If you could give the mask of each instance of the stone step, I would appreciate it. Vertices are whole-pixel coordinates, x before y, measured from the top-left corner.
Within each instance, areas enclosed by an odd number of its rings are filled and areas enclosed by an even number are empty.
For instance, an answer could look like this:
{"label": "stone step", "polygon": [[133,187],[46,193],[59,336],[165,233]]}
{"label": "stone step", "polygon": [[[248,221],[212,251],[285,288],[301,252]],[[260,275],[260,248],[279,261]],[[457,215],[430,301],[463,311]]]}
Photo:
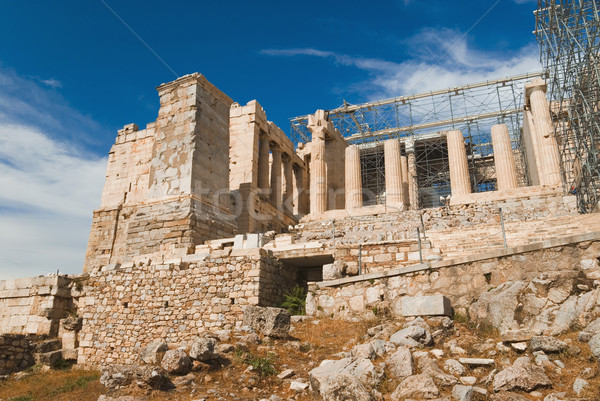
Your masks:
{"label": "stone step", "polygon": [[62,350],[57,350],[43,353],[34,353],[34,356],[36,364],[48,366],[53,367],[63,359],[63,354]]}
{"label": "stone step", "polygon": [[36,342],[33,347],[33,352],[36,353],[48,353],[54,351],[60,350],[62,348],[62,344],[60,339],[48,339],[50,340],[39,341],[41,342]]}

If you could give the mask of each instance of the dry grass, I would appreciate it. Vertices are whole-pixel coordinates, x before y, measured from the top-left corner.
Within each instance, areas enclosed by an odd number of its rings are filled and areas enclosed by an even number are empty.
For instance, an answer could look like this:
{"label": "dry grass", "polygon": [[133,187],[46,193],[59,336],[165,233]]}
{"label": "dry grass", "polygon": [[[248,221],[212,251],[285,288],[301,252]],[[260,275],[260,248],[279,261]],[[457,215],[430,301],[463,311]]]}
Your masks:
{"label": "dry grass", "polygon": [[64,371],[56,370],[45,372],[34,372],[30,375],[20,380],[11,380],[0,383],[0,399],[24,401],[66,401],[70,400],[85,401],[96,401],[100,395],[105,393],[106,389],[100,384],[98,372],[75,370]]}
{"label": "dry grass", "polygon": [[[317,366],[325,359],[336,359],[333,355],[342,351],[349,351],[354,345],[364,342],[367,329],[382,322],[377,320],[363,321],[356,323],[323,318],[315,323],[311,320],[295,324],[294,341],[274,341],[273,347],[262,345],[251,345],[247,351],[228,355],[219,367],[205,365],[194,373],[196,378],[194,387],[167,392],[149,391],[135,387],[121,390],[113,395],[131,395],[144,396],[151,401],[161,401],[165,400],[184,401],[203,398],[211,399],[221,397],[240,401],[261,399],[276,394],[285,399],[293,396],[298,401],[306,401],[315,399],[307,392],[297,394],[289,389],[289,382],[279,380],[273,375],[260,376],[255,372],[246,371],[250,362],[269,358],[276,372],[291,368],[296,372],[296,378],[308,378],[308,372]],[[84,401],[96,401],[99,396],[108,392],[99,382],[97,372],[73,370],[63,371],[35,372],[23,379],[0,382],[0,399],[18,401],[65,401],[69,400]],[[547,367],[546,372],[554,384],[553,389],[541,389],[544,396],[551,392],[567,391],[569,396],[574,397],[571,387],[584,368],[598,366],[587,345],[577,342],[577,333],[570,333],[559,337],[579,348],[580,352],[571,351],[549,356],[552,360],[559,359],[566,365],[561,374]],[[469,356],[487,357],[487,352],[477,351],[470,345],[483,342],[490,335],[497,335],[486,328],[475,329],[469,324],[454,323],[460,332],[459,344],[469,350]],[[600,375],[587,380],[591,385],[584,396],[592,400],[600,399]],[[395,390],[398,382],[387,375],[377,389],[386,397]],[[521,355],[511,350],[508,354],[498,354],[496,358],[508,357],[512,360]],[[218,389],[219,395],[211,394],[212,389]],[[487,375],[487,370],[476,375]],[[436,348],[442,348],[442,344],[437,344]]]}

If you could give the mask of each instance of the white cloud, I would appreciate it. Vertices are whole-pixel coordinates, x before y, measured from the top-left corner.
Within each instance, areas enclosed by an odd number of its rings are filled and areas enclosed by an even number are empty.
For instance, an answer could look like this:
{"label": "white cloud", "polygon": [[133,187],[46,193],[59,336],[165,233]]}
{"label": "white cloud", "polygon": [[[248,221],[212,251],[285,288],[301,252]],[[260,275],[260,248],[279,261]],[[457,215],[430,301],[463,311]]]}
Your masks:
{"label": "white cloud", "polygon": [[[54,272],[58,269],[67,273],[78,273],[82,271],[84,254],[91,223],[92,210],[99,205],[107,159],[88,152],[64,134],[64,130],[74,130],[68,135],[85,138],[89,131],[97,129],[97,124],[68,106],[61,98],[48,93],[39,85],[10,73],[0,70],[0,88],[10,88],[0,92],[0,279],[29,276]],[[18,93],[29,89],[27,94],[19,98]]]}
{"label": "white cloud", "polygon": [[435,29],[427,28],[403,42],[411,55],[409,59],[399,62],[343,54],[312,48],[280,49],[267,49],[262,51],[263,54],[274,56],[310,56],[330,59],[339,65],[355,67],[368,73],[369,77],[366,81],[354,84],[351,89],[370,99],[378,99],[424,92],[530,72],[540,71],[538,48],[534,43],[509,54],[492,51],[483,51],[472,49],[463,35],[450,29]]}
{"label": "white cloud", "polygon": [[52,78],[50,79],[43,79],[39,81],[50,87],[55,89],[63,87],[62,86],[62,82],[61,82],[58,80]]}

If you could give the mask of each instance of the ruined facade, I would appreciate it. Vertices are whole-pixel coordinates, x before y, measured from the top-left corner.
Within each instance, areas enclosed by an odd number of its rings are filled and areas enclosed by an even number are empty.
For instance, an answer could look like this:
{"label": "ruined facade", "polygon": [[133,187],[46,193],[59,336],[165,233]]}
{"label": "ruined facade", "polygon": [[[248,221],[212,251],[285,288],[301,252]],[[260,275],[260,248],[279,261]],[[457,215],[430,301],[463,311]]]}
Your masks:
{"label": "ruined facade", "polygon": [[[0,316],[3,333],[58,335],[72,358],[75,348],[79,364],[136,363],[140,348],[157,339],[184,345],[205,331],[240,327],[244,308],[249,305],[278,306],[285,292],[298,285],[311,289],[311,311],[343,316],[389,306],[404,294],[452,293],[458,284],[460,296],[448,296],[461,305],[483,290],[488,272],[486,261],[525,252],[521,245],[600,229],[598,218],[581,225],[573,196],[563,194],[559,177],[544,82],[534,81],[526,86],[523,134],[530,186],[522,186],[524,170],[515,167],[521,156],[513,147],[508,126],[499,123],[489,127],[494,156],[481,161],[481,174],[495,176],[495,191],[474,192],[472,162],[463,131],[432,132],[429,136],[389,138],[381,142],[353,143],[338,130],[323,109],[308,117],[309,141],[295,145],[267,116],[257,100],[240,106],[197,73],[157,87],[161,105],[157,120],[141,130],[133,123],[120,130],[110,153],[100,207],[95,210],[82,277],[64,278],[56,287],[39,285],[25,289],[5,281],[0,300],[10,311]],[[442,207],[423,208],[422,170],[418,163],[432,142],[442,142],[447,156],[447,166],[433,156],[430,163],[447,170],[451,196]],[[82,318],[82,325],[71,331],[62,328],[71,314]],[[493,276],[496,283],[518,274],[510,269],[510,274]],[[368,164],[376,167],[377,175],[364,172]],[[462,276],[463,266],[475,261]]]}

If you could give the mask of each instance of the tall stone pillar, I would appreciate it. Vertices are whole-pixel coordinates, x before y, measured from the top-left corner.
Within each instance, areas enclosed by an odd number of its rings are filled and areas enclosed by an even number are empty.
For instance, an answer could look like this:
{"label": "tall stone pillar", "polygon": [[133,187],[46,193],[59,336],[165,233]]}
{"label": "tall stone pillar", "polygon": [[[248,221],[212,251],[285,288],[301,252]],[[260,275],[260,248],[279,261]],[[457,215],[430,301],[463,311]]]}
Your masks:
{"label": "tall stone pillar", "polygon": [[403,202],[406,208],[410,205],[409,193],[408,169],[408,160],[407,156],[401,156],[401,164],[402,180],[402,184]]}
{"label": "tall stone pillar", "polygon": [[317,134],[313,133],[313,139],[311,143],[310,179],[310,210],[313,215],[325,212],[327,209],[327,171],[325,157],[325,142],[324,133]]}
{"label": "tall stone pillar", "polygon": [[268,139],[266,134],[261,134],[260,137],[259,147],[258,164],[258,187],[262,190],[266,191],[270,188],[269,171],[269,157],[270,147]]}
{"label": "tall stone pillar", "polygon": [[407,155],[408,175],[408,195],[410,207],[411,210],[419,210],[418,189],[418,182],[416,160],[414,145],[414,139],[410,139],[405,142],[405,147]]}
{"label": "tall stone pillar", "polygon": [[402,184],[401,155],[400,150],[400,142],[396,139],[389,139],[384,142],[385,177],[386,191],[386,205],[403,210],[404,198]]}
{"label": "tall stone pillar", "polygon": [[278,144],[274,144],[271,149],[272,156],[271,175],[271,201],[277,209],[281,207],[282,176],[282,160],[281,151]]}
{"label": "tall stone pillar", "polygon": [[350,145],[345,150],[345,195],[346,209],[352,209],[362,207],[363,203],[362,184],[360,156],[360,152],[357,145]]}
{"label": "tall stone pillar", "polygon": [[293,213],[296,215],[302,215],[306,214],[305,203],[304,201],[305,197],[305,191],[303,183],[304,177],[304,169],[297,165],[293,166],[295,192],[294,197],[294,208]]}
{"label": "tall stone pillar", "polygon": [[457,130],[452,130],[447,133],[447,141],[449,164],[451,187],[451,193],[453,197],[469,194],[471,193],[471,188],[468,167],[464,138],[462,132]]}
{"label": "tall stone pillar", "polygon": [[283,171],[284,175],[283,196],[283,206],[284,210],[288,213],[293,213],[294,205],[293,182],[293,168],[291,159],[290,155],[286,154],[283,157]]}
{"label": "tall stone pillar", "polygon": [[513,151],[512,148],[508,128],[506,124],[499,124],[491,126],[491,132],[497,180],[497,190],[506,190],[516,188],[518,187],[516,168]]}
{"label": "tall stone pillar", "polygon": [[560,170],[560,161],[558,149],[551,118],[548,102],[545,95],[546,85],[543,80],[536,80],[526,86],[526,91],[530,92],[529,97],[534,126],[534,135],[536,135],[539,148],[537,152],[539,156],[538,169],[539,177],[541,185],[560,185],[562,182]]}

